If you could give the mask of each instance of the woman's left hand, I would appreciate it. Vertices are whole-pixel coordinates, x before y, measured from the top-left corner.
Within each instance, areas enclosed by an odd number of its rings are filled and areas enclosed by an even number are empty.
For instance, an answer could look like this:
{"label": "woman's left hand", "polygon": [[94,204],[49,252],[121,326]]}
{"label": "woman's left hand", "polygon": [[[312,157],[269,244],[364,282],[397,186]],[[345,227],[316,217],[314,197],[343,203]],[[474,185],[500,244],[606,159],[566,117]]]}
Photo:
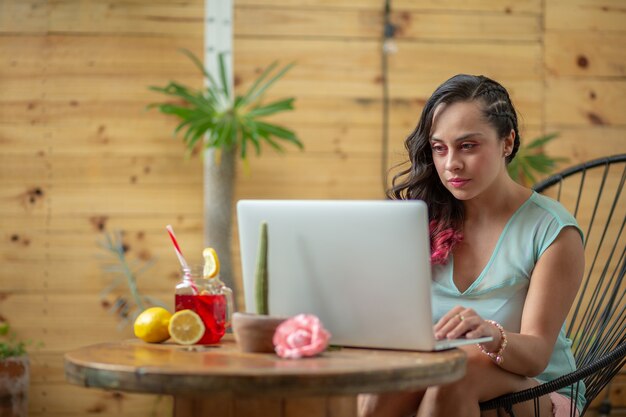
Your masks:
{"label": "woman's left hand", "polygon": [[488,348],[492,344],[497,347],[499,345],[501,336],[499,330],[494,326],[487,322],[472,309],[460,306],[456,306],[443,316],[434,326],[435,337],[437,340],[446,339],[455,339],[463,337],[470,338],[475,338],[491,336],[493,341],[484,345]]}

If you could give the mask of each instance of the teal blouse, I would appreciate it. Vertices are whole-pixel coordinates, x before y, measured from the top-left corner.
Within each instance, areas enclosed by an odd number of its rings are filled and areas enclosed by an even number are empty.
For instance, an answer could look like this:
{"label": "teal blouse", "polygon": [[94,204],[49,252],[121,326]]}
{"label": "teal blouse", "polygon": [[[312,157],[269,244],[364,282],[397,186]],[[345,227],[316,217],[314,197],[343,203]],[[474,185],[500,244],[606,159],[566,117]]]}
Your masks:
{"label": "teal blouse", "polygon": [[[478,277],[467,290],[461,293],[453,282],[453,261],[452,256],[446,265],[433,265],[433,321],[437,321],[448,311],[457,305],[474,309],[482,318],[496,320],[508,331],[519,333],[524,304],[534,266],[544,252],[552,243],[564,227],[573,226],[584,236],[574,217],[559,203],[547,197],[533,192],[529,199],[515,212],[506,225],[486,266]],[[570,347],[572,343],[565,335],[565,323],[559,333],[548,367],[536,379],[542,382],[549,381],[575,370],[576,366]],[[585,388],[581,381],[576,402],[579,411],[583,409]],[[570,386],[558,392],[571,398]]]}

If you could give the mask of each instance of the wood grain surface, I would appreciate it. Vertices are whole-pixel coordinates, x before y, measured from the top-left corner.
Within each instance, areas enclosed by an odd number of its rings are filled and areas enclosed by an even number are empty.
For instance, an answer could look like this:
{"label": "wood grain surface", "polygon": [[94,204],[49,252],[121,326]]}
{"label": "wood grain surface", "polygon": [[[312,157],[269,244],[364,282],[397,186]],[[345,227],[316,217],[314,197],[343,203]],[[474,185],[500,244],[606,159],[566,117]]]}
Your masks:
{"label": "wood grain surface", "polygon": [[186,347],[169,343],[161,344],[149,344],[135,340],[112,343],[103,343],[80,348],[65,354],[65,371],[68,381],[79,385],[127,391],[187,395],[227,392],[251,395],[269,394],[287,396],[355,394],[362,392],[374,392],[407,389],[416,389],[453,381],[461,377],[465,369],[465,354],[458,349],[433,353],[345,348],[325,352],[318,357],[296,360],[282,359],[273,354],[253,354],[240,352],[232,338],[228,334],[221,344],[213,346],[200,346]]}

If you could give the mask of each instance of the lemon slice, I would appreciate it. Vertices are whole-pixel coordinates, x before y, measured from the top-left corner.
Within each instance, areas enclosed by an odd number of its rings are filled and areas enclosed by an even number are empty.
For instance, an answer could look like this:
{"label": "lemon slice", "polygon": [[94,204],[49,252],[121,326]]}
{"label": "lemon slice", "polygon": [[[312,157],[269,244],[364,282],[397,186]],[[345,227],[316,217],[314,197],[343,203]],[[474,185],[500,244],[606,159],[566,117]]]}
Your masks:
{"label": "lemon slice", "polygon": [[205,326],[198,314],[191,310],[185,309],[177,312],[172,316],[169,322],[169,332],[172,339],[178,344],[189,345],[197,343],[202,337],[205,331]]}
{"label": "lemon slice", "polygon": [[134,323],[134,332],[137,337],[144,341],[151,343],[159,343],[167,340],[170,336],[168,329],[169,322],[172,316],[170,312],[164,308],[160,307],[151,307],[139,314]]}
{"label": "lemon slice", "polygon": [[203,276],[206,278],[212,278],[219,274],[220,269],[220,265],[218,256],[215,250],[212,247],[208,247],[203,250],[204,264]]}

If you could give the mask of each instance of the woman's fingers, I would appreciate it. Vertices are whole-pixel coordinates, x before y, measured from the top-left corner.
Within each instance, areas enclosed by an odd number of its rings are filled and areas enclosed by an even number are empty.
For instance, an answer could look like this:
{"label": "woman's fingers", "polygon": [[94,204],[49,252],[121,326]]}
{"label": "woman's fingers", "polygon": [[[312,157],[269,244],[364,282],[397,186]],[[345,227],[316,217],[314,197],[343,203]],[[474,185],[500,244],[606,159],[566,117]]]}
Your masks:
{"label": "woman's fingers", "polygon": [[455,339],[463,336],[472,337],[476,337],[482,335],[485,329],[482,328],[485,322],[474,310],[457,306],[444,315],[438,322],[434,328],[436,339]]}
{"label": "woman's fingers", "polygon": [[465,320],[466,310],[463,306],[456,306],[446,313],[437,323],[434,328],[435,334],[436,339],[441,339],[448,338],[448,334],[451,332]]}
{"label": "woman's fingers", "polygon": [[454,339],[459,338],[465,335],[469,332],[474,330],[478,326],[482,320],[477,316],[470,316],[462,320],[458,318],[458,322],[455,326],[453,322],[451,327],[452,327],[449,331],[445,333],[445,338],[450,339]]}
{"label": "woman's fingers", "polygon": [[436,323],[434,329],[436,333],[438,331],[448,324],[451,320],[455,318],[458,320],[457,316],[465,310],[465,308],[461,306],[456,306],[445,314],[440,320]]}

